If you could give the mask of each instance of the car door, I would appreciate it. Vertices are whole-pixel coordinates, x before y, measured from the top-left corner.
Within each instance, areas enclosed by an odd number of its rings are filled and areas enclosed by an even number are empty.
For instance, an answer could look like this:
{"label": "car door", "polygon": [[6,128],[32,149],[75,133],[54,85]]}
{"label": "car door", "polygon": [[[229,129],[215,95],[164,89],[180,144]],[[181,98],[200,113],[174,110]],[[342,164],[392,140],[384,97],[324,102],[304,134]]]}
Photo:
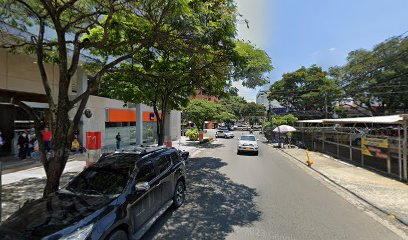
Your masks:
{"label": "car door", "polygon": [[[136,189],[133,189],[134,193],[132,198],[133,202],[132,206],[130,208],[130,216],[135,232],[148,220],[149,220],[153,212],[151,204],[152,200],[152,190],[151,186],[150,189],[146,191],[136,191]],[[142,182],[149,182],[153,181],[156,177],[156,173],[153,161],[144,161],[140,166],[136,178],[135,184]]]}
{"label": "car door", "polygon": [[160,199],[160,206],[161,206],[167,202],[168,200],[172,198],[174,188],[172,185],[172,173],[171,169],[172,163],[170,156],[168,153],[164,153],[158,158],[157,159],[157,165],[156,163],[158,177],[160,181],[160,190],[161,194]]}

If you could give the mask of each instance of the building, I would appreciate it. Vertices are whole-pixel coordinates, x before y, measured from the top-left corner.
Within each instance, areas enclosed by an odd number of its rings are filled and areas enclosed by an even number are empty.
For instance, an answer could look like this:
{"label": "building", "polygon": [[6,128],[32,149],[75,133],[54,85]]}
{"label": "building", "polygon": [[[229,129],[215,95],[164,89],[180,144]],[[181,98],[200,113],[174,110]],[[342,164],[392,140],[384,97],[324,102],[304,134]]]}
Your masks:
{"label": "building", "polygon": [[[195,89],[195,96],[192,96],[191,99],[203,100],[207,100],[211,102],[217,103],[219,101],[218,97],[209,95],[206,91],[201,89],[197,89],[196,91]],[[215,129],[218,127],[218,123],[215,121],[205,121],[205,124],[204,129]]]}
{"label": "building", "polygon": [[258,92],[256,98],[256,103],[264,105],[267,112],[270,108],[273,111],[279,111],[279,109],[284,109],[284,107],[276,100],[270,100],[268,99],[269,91],[262,90]]}
{"label": "building", "polygon": [[[153,144],[157,141],[156,126],[156,120],[152,108],[143,104],[130,104],[126,106],[123,101],[95,96],[91,96],[88,101],[86,108],[93,115],[89,118],[83,115],[78,128],[79,133],[78,137],[81,143],[85,145],[87,141],[87,133],[93,133],[97,132],[101,138],[102,149],[115,149],[115,136],[120,131],[122,138],[123,147],[135,144]],[[44,119],[46,119],[48,107],[38,67],[35,58],[27,55],[10,53],[4,49],[0,49],[0,95],[11,95],[17,97],[31,107]],[[0,155],[14,155],[17,150],[16,144],[17,138],[20,132],[33,127],[33,120],[19,107],[0,100],[0,128],[5,144]],[[172,111],[167,115],[165,141],[176,140],[180,138],[181,126],[181,113],[178,111]],[[69,95],[73,98],[85,91],[87,82],[86,74],[79,68],[72,80]],[[54,97],[55,97],[58,90],[58,65],[46,64],[46,70]]]}

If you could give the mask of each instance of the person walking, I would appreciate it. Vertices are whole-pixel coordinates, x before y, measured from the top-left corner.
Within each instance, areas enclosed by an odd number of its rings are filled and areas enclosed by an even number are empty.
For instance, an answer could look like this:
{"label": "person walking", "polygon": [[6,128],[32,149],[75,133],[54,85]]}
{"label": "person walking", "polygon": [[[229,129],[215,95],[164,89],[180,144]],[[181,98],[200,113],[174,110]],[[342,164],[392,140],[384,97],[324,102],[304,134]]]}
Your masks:
{"label": "person walking", "polygon": [[118,131],[118,134],[116,136],[116,149],[120,149],[121,139],[120,133]]}
{"label": "person walking", "polygon": [[20,160],[22,160],[26,159],[27,155],[28,141],[27,133],[25,132],[21,134],[20,135],[17,142],[19,150],[19,156]]}
{"label": "person walking", "polygon": [[49,131],[48,127],[45,127],[43,131],[41,132],[43,140],[45,147],[45,151],[48,153],[50,153],[51,149],[51,145],[52,133],[53,132]]}

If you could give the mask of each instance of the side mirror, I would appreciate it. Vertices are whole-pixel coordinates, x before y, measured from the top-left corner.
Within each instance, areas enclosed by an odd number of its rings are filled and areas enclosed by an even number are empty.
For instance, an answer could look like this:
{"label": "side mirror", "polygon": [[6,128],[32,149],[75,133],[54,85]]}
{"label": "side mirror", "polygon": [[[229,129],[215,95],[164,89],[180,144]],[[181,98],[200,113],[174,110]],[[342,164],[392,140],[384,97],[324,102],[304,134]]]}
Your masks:
{"label": "side mirror", "polygon": [[181,156],[182,159],[186,161],[187,160],[189,156],[189,152],[187,151],[183,151],[180,156]]}
{"label": "side mirror", "polygon": [[140,183],[136,183],[135,188],[136,191],[145,191],[149,190],[150,187],[148,182],[138,182]]}

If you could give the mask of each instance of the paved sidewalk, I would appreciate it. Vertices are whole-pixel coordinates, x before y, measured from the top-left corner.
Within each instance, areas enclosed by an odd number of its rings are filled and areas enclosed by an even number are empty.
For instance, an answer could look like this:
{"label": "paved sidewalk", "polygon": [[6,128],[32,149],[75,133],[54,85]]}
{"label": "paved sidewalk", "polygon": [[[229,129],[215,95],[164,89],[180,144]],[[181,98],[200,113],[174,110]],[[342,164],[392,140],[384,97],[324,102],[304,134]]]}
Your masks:
{"label": "paved sidewalk", "polygon": [[[377,208],[390,215],[393,215],[406,225],[408,225],[408,185],[404,183],[388,178],[376,173],[357,166],[351,165],[318,152],[309,152],[310,156],[314,162],[312,168],[321,173],[333,181],[366,201]],[[302,149],[293,148],[291,149],[282,149],[282,151],[303,162],[307,161],[306,151]]]}
{"label": "paved sidewalk", "polygon": [[192,156],[201,149],[206,148],[209,146],[206,144],[212,144],[210,143],[200,144],[200,142],[198,141],[192,141],[188,140],[185,136],[182,136],[179,140],[175,141],[172,142],[172,146],[180,150],[189,152],[190,157]]}

